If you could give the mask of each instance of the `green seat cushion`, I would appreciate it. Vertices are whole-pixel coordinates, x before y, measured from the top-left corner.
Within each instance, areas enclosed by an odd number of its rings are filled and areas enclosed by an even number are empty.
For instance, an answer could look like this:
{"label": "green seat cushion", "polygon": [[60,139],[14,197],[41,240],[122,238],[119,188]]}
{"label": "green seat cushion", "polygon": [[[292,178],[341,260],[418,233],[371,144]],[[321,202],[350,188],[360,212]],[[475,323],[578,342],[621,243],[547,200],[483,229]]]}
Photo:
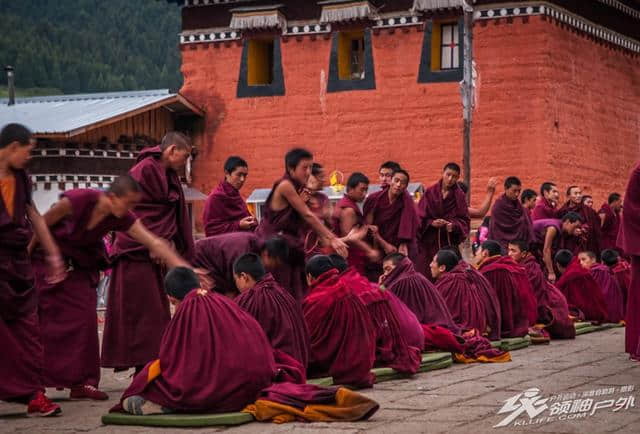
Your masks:
{"label": "green seat cushion", "polygon": [[134,415],[123,413],[109,413],[102,416],[102,423],[106,425],[128,425],[145,426],[168,427],[202,427],[239,425],[254,421],[252,414],[237,412],[232,413],[208,414],[173,414],[151,415]]}

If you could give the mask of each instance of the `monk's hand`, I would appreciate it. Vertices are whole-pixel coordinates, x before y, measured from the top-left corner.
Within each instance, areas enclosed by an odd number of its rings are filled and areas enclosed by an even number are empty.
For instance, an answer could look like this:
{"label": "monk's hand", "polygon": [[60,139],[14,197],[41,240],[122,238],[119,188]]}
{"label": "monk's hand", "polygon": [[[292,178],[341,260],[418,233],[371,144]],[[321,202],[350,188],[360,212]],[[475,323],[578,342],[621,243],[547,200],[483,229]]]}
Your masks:
{"label": "monk's hand", "polygon": [[556,279],[556,276],[554,272],[550,272],[549,274],[548,272],[548,278],[549,282],[554,283],[555,283]]}
{"label": "monk's hand", "polygon": [[453,224],[451,223],[447,223],[446,225],[446,229],[449,233],[453,232]]}
{"label": "monk's hand", "polygon": [[490,192],[495,192],[498,182],[498,178],[496,177],[491,177],[488,182],[487,187],[487,191]]}
{"label": "monk's hand", "polygon": [[239,225],[240,229],[245,230],[251,229],[257,225],[257,223],[256,219],[252,216],[249,216],[244,218],[239,221]]}
{"label": "monk's hand", "polygon": [[395,253],[399,250],[394,246],[388,243],[383,246],[386,255],[393,254],[391,253]]}
{"label": "monk's hand", "polygon": [[448,223],[446,220],[440,219],[436,219],[430,224],[434,227],[437,228],[439,228],[446,225]]}
{"label": "monk's hand", "polygon": [[208,271],[205,269],[200,268],[196,268],[192,270],[197,274],[202,289],[210,290],[214,288],[215,287],[215,283],[213,279],[208,275]]}
{"label": "monk's hand", "polygon": [[405,256],[408,256],[408,248],[406,243],[401,243],[398,249],[398,253],[399,253]]}
{"label": "monk's hand", "polygon": [[373,236],[377,236],[379,233],[379,228],[375,225],[367,225],[367,227],[369,231]]}
{"label": "monk's hand", "polygon": [[64,262],[61,256],[59,254],[55,255],[49,255],[45,258],[48,265],[48,274],[46,280],[49,284],[55,284],[63,281],[66,277],[66,271]]}
{"label": "monk's hand", "polygon": [[360,240],[361,240],[367,235],[368,231],[368,227],[364,226],[360,226],[362,227],[356,227],[352,228],[345,238],[344,237],[345,242]]}
{"label": "monk's hand", "polygon": [[346,243],[341,239],[335,237],[331,239],[330,244],[331,248],[338,254],[344,258],[348,258],[348,247]]}
{"label": "monk's hand", "polygon": [[303,201],[303,202],[308,203],[311,197],[311,192],[307,188],[303,188],[300,192],[299,195]]}

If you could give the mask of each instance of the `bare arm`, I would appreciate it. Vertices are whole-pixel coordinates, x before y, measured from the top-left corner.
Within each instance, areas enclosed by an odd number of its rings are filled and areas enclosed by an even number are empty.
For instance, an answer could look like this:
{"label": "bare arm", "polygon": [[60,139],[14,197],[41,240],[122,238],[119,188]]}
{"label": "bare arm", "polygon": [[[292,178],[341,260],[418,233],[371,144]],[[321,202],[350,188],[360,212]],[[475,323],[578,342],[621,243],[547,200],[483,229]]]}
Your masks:
{"label": "bare arm", "polygon": [[[350,208],[342,208],[340,215],[340,229],[341,235],[345,236],[349,234],[350,232],[355,226],[357,222],[357,216],[354,210]],[[370,257],[376,257],[378,253],[366,242],[360,239],[351,239],[348,243],[356,247],[365,252],[366,255]]]}
{"label": "bare arm", "polygon": [[555,272],[553,266],[553,262],[551,257],[553,240],[554,240],[557,234],[557,230],[553,227],[548,227],[545,236],[543,251],[543,258],[545,265],[547,269],[547,274],[550,281],[553,282],[555,281]]}
{"label": "bare arm", "polygon": [[604,225],[606,220],[606,214],[604,213],[600,213],[599,216],[600,218],[601,228],[605,226]]}
{"label": "bare arm", "polygon": [[481,205],[477,208],[473,208],[469,207],[469,213],[471,218],[483,218],[488,212],[491,206],[493,198],[495,193],[497,182],[497,178],[493,177],[489,179],[487,186],[487,193],[484,200]]}
{"label": "bare arm", "polygon": [[176,267],[181,266],[191,268],[191,267],[171,246],[167,241],[162,238],[158,237],[147,229],[138,218],[127,232],[134,239],[145,246],[155,256],[160,258],[170,267]]}
{"label": "bare arm", "polygon": [[47,253],[47,259],[50,269],[50,275],[48,279],[50,283],[56,283],[64,280],[65,276],[64,264],[62,260],[60,251],[52,236],[44,219],[33,204],[29,204],[27,207],[27,214],[32,224],[36,237],[39,239]]}

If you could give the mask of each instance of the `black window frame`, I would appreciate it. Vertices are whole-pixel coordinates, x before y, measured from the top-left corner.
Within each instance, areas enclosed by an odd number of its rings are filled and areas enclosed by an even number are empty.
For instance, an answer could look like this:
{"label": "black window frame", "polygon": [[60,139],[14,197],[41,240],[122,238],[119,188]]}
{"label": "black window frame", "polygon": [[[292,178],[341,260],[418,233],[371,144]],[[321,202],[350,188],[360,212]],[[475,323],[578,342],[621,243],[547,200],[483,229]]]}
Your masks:
{"label": "black window frame", "polygon": [[376,89],[374,64],[372,50],[372,33],[370,28],[364,28],[364,79],[341,80],[339,76],[338,54],[339,46],[339,31],[333,32],[329,66],[329,73],[327,87],[327,92],[335,92],[365,90],[372,90]]}
{"label": "black window frame", "polygon": [[273,42],[273,54],[272,81],[270,84],[248,85],[248,58],[250,38],[245,39],[243,43],[243,48],[237,88],[237,98],[267,97],[276,96],[281,96],[285,95],[285,84],[282,64],[281,45],[281,38],[274,35]]}
{"label": "black window frame", "polygon": [[[431,20],[427,21],[425,25],[421,58],[418,75],[418,83],[427,83],[458,82],[463,80],[463,69],[464,49],[463,45],[464,25],[463,18],[461,17],[456,20],[459,42],[459,67],[457,68],[432,71],[431,66],[432,51],[433,21]],[[441,51],[437,54],[441,57]],[[438,30],[442,27],[438,25]]]}

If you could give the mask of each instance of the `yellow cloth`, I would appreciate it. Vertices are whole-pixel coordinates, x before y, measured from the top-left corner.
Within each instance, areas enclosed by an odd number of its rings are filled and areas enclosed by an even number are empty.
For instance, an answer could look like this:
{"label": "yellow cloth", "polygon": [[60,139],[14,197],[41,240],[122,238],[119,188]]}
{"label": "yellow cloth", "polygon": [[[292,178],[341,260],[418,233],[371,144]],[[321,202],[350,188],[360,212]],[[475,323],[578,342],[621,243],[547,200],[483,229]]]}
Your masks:
{"label": "yellow cloth", "polygon": [[14,175],[9,175],[3,178],[0,178],[0,195],[1,195],[6,208],[7,212],[12,219],[14,215],[14,202],[16,182]]}
{"label": "yellow cloth", "polygon": [[309,422],[320,421],[326,422],[337,421],[355,421],[363,419],[367,419],[377,411],[379,407],[378,403],[356,392],[340,387],[336,393],[336,403],[333,405],[307,405],[303,410],[290,406],[271,401],[259,399],[253,404],[247,406],[243,412],[252,414],[257,421],[267,421],[271,420],[275,423],[283,423],[295,421],[297,419]]}
{"label": "yellow cloth", "polygon": [[493,357],[488,357],[484,355],[481,355],[476,358],[468,358],[462,354],[454,353],[453,356],[454,360],[459,363],[465,363],[465,364],[478,362],[485,363],[497,363],[508,362],[512,360],[509,352],[505,352],[499,356]]}

